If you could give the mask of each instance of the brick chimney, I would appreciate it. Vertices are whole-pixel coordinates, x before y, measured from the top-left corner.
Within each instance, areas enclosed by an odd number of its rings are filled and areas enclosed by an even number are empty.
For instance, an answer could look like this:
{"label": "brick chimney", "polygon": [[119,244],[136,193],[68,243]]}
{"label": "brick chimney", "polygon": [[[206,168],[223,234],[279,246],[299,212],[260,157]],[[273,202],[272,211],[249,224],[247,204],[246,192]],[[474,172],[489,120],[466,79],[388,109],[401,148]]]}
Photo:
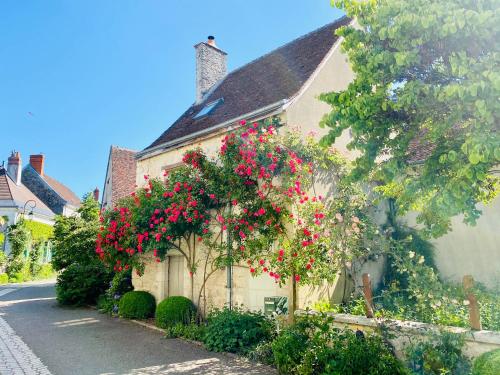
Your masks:
{"label": "brick chimney", "polygon": [[8,158],[7,173],[12,180],[17,184],[15,185],[20,185],[21,183],[21,172],[22,170],[21,157],[20,153],[16,151],[12,151],[10,157]]}
{"label": "brick chimney", "polygon": [[215,38],[213,36],[209,36],[206,42],[202,42],[195,45],[196,63],[196,103],[200,103],[208,91],[218,82],[226,76],[227,72],[227,63],[226,59],[227,53],[218,48],[215,42]]}
{"label": "brick chimney", "polygon": [[40,176],[44,177],[44,155],[42,154],[37,154],[35,155],[30,155],[30,164]]}
{"label": "brick chimney", "polygon": [[96,187],[94,191],[93,192],[93,196],[95,201],[99,202],[99,198],[100,192],[98,188]]}

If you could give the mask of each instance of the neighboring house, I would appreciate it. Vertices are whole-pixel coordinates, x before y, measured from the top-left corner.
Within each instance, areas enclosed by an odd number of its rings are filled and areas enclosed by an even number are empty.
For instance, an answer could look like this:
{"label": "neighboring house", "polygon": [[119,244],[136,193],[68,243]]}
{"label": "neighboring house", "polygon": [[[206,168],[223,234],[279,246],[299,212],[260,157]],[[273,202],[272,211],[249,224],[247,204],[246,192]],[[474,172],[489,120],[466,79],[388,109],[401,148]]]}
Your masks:
{"label": "neighboring house", "polygon": [[[236,128],[240,120],[255,121],[278,115],[284,128],[296,128],[304,134],[314,133],[319,138],[327,131],[318,127],[322,117],[331,110],[330,106],[318,100],[318,94],[345,89],[354,77],[346,57],[340,50],[341,39],[334,35],[336,29],[351,22],[348,18],[342,18],[283,46],[231,72],[226,74],[226,53],[216,46],[214,38],[195,45],[196,67],[196,100],[175,122],[148,147],[136,154],[137,164],[136,185],[144,184],[143,176],[161,177],[164,170],[173,169],[181,163],[183,153],[192,147],[201,147],[207,155],[214,155],[220,145],[220,140],[227,131]],[[467,227],[458,217],[453,219],[453,232],[435,241],[436,249],[435,261],[443,278],[460,281],[464,274],[472,274],[475,279],[491,286],[498,285],[500,265],[500,232],[497,227],[500,220],[500,198],[486,208],[476,227]],[[136,290],[147,290],[154,294],[158,301],[170,295],[190,296],[189,277],[184,259],[178,254],[171,252],[164,263],[148,262],[143,277],[133,276],[133,282]],[[233,275],[233,300],[251,309],[263,309],[264,297],[275,296],[288,296],[288,287],[280,288],[267,276],[252,277],[246,267],[235,267]],[[345,278],[339,275],[335,284],[319,288],[302,286],[298,293],[298,305],[303,308],[319,298],[337,299],[344,287]],[[208,305],[222,306],[226,301],[226,273],[220,270],[209,279],[206,290]],[[350,131],[345,131],[336,141],[335,146],[343,155],[351,159],[355,156],[345,148],[350,139]],[[368,264],[367,268],[375,281],[380,278],[384,260]],[[194,274],[195,295],[201,284],[201,276]],[[381,206],[375,215],[385,221],[385,208]],[[413,150],[415,158],[427,152],[422,145],[422,150]]]}
{"label": "neighboring house", "polygon": [[120,199],[130,195],[135,190],[136,184],[136,158],[135,160],[136,151],[116,146],[111,146],[109,154],[101,205],[101,209],[108,209],[114,207]]}
{"label": "neighboring house", "polygon": [[[227,54],[216,46],[212,36],[207,41],[195,45],[196,57],[196,101],[163,134],[144,150],[137,153],[137,186],[144,183],[142,176],[160,177],[164,171],[175,167],[181,163],[183,153],[190,148],[199,146],[209,155],[213,155],[219,149],[221,137],[229,130],[237,127],[240,120],[254,121],[278,115],[284,127],[297,127],[303,134],[322,132],[318,127],[319,119],[331,109],[328,105],[317,100],[317,96],[324,92],[345,89],[353,76],[346,58],[340,51],[339,38],[334,35],[336,29],[351,22],[346,18],[342,18],[285,45],[227,74],[226,69]],[[151,291],[159,301],[169,295],[190,296],[189,279],[184,258],[172,251],[163,263],[148,263],[143,277],[133,276],[134,288]],[[234,266],[232,297],[235,303],[242,304],[251,309],[263,309],[265,296],[289,296],[288,287],[280,288],[268,275],[252,277],[246,267]],[[206,285],[207,305],[221,306],[227,301],[226,272],[222,269],[212,276]],[[321,297],[331,297],[335,286],[316,288],[300,287],[298,295],[299,306],[303,307]],[[347,155],[346,145],[350,135],[346,132],[335,146]],[[201,284],[201,275],[194,274],[195,296]]]}
{"label": "neighboring house", "polygon": [[75,214],[80,205],[80,199],[65,185],[53,178],[45,174],[45,157],[41,154],[30,155],[29,164],[22,170],[22,182],[27,187],[43,202],[55,213],[66,216],[70,216]]}
{"label": "neighboring house", "polygon": [[[0,217],[6,216],[7,220],[3,227],[17,223],[21,217],[25,216],[31,220],[46,224],[53,225],[55,214],[50,208],[22,183],[21,177],[22,173],[21,166],[21,155],[17,152],[13,152],[9,158],[7,168],[0,166]],[[0,249],[8,253],[10,252],[8,241],[5,240]]]}

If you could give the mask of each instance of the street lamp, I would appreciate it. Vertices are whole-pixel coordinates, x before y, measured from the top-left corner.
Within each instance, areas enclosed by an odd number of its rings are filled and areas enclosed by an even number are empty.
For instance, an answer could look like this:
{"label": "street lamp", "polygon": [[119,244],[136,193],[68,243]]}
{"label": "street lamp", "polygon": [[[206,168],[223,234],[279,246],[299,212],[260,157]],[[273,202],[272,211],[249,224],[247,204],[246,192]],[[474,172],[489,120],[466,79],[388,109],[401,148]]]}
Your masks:
{"label": "street lamp", "polygon": [[33,216],[33,211],[35,207],[36,209],[36,201],[32,200],[29,200],[25,202],[23,209],[23,219],[26,213],[26,209],[29,208],[30,210],[30,212],[28,214],[28,216]]}

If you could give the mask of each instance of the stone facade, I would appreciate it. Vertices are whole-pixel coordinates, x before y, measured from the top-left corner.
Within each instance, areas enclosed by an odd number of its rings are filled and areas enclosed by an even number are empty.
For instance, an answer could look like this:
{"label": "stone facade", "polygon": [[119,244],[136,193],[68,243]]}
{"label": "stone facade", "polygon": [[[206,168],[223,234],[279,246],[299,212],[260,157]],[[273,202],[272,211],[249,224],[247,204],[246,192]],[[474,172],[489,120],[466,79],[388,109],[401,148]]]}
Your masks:
{"label": "stone facade", "polygon": [[198,103],[202,101],[206,93],[219,81],[227,75],[227,65],[226,58],[227,54],[213,45],[204,42],[195,45],[196,55],[196,102]]}

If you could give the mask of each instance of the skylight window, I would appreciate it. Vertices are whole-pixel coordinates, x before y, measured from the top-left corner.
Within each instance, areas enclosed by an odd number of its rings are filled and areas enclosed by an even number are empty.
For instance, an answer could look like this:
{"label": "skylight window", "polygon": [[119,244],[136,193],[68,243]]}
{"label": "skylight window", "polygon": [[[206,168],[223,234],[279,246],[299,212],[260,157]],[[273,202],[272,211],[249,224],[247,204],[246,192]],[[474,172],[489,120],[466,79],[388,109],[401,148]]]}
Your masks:
{"label": "skylight window", "polygon": [[197,119],[208,115],[220,104],[224,102],[223,98],[221,98],[213,102],[209,103],[202,108],[194,117],[194,119]]}

